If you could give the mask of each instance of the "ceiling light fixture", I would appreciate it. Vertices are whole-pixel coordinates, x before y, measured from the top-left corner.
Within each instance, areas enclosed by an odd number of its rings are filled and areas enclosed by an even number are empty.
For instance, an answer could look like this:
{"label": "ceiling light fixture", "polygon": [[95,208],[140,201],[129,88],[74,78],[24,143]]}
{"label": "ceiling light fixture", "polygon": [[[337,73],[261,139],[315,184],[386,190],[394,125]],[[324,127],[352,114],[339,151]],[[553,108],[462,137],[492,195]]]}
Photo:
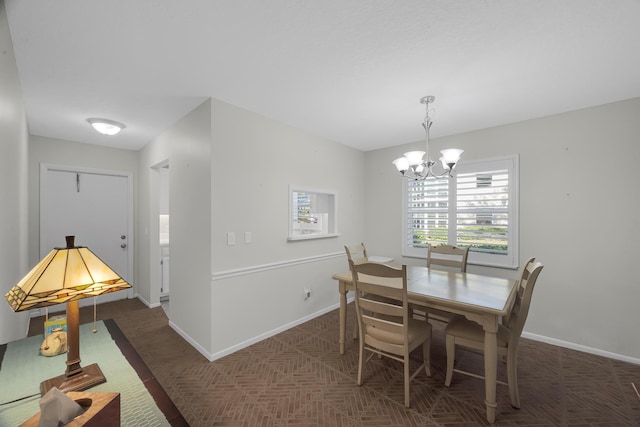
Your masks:
{"label": "ceiling light fixture", "polygon": [[432,123],[429,106],[435,100],[435,96],[425,96],[419,101],[426,106],[426,115],[422,125],[425,130],[426,152],[422,151],[413,151],[404,153],[403,157],[397,158],[393,162],[397,169],[404,177],[415,180],[424,180],[430,177],[439,178],[446,176],[450,177],[463,152],[461,149],[446,149],[439,152],[443,155],[439,158],[445,170],[441,174],[435,173],[432,169],[436,162],[431,160],[429,152],[429,131]]}
{"label": "ceiling light fixture", "polygon": [[89,118],[87,120],[96,131],[100,133],[105,135],[112,136],[118,134],[121,130],[125,128],[124,124],[110,120],[98,118]]}

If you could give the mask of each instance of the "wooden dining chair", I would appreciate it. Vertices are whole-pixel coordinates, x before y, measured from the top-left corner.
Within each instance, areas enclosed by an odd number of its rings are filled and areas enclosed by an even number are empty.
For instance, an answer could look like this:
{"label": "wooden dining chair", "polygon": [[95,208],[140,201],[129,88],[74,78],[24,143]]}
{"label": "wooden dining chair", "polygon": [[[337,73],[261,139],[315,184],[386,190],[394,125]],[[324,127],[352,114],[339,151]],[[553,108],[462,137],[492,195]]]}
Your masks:
{"label": "wooden dining chair", "polygon": [[[344,246],[348,261],[352,261],[357,264],[365,262],[369,262],[369,258],[365,244],[363,242],[358,245]],[[358,338],[358,327],[357,322],[354,326],[353,335],[354,340]],[[378,298],[382,301],[385,300],[382,298]]]}
{"label": "wooden dining chair", "polygon": [[[462,248],[450,245],[429,245],[427,253],[427,267],[459,272],[466,272],[469,247]],[[418,305],[412,305],[413,314],[419,318],[427,318],[447,323],[454,315],[444,311],[422,307]]]}
{"label": "wooden dining chair", "polygon": [[[405,407],[410,407],[410,382],[423,368],[429,377],[431,376],[430,365],[430,353],[431,325],[427,322],[417,320],[410,317],[407,293],[407,266],[396,267],[377,263],[365,263],[357,264],[350,260],[350,267],[354,277],[356,312],[360,334],[357,384],[362,386],[364,365],[375,355],[403,362]],[[410,353],[421,345],[424,361],[411,375],[410,368]],[[383,302],[374,297],[382,297],[388,302]],[[371,352],[365,361],[365,352]]]}
{"label": "wooden dining chair", "polygon": [[344,246],[347,256],[348,261],[353,261],[356,263],[368,262],[368,256],[366,247],[363,242],[358,245]]}
{"label": "wooden dining chair", "polygon": [[437,246],[429,245],[427,253],[427,265],[428,269],[433,267],[453,271],[466,272],[469,247],[462,248],[460,247],[449,245],[439,245]]}
{"label": "wooden dining chair", "polygon": [[[509,314],[498,327],[497,337],[498,355],[506,358],[507,366],[507,378],[512,407],[519,408],[520,404],[517,379],[517,358],[519,341],[528,313],[535,284],[544,265],[539,262],[535,262],[535,258],[531,258],[522,269],[514,304]],[[446,339],[447,367],[446,371],[445,386],[449,387],[451,383],[453,372],[457,372],[475,377],[482,378],[482,376],[454,368],[455,354],[456,345],[484,351],[484,331],[482,326],[475,322],[468,320],[464,316],[456,315],[448,324],[445,329]]]}
{"label": "wooden dining chair", "polygon": [[[353,261],[355,263],[360,264],[358,263],[368,262],[368,256],[366,247],[363,241],[359,245],[346,245],[344,246],[348,261],[349,262]],[[353,338],[355,341],[358,337],[358,327],[357,322],[354,326],[353,334]]]}

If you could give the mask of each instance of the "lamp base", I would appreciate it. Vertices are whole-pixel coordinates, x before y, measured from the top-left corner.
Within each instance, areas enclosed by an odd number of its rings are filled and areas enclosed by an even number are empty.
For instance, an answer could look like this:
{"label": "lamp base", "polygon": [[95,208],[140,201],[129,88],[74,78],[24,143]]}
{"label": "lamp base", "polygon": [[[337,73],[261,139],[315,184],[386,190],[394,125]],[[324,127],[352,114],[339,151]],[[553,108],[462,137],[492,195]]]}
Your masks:
{"label": "lamp base", "polygon": [[45,380],[40,385],[41,396],[44,396],[51,388],[55,387],[64,392],[85,390],[99,384],[106,382],[106,379],[96,362],[95,363],[82,368],[82,371],[76,374],[69,376],[65,374]]}

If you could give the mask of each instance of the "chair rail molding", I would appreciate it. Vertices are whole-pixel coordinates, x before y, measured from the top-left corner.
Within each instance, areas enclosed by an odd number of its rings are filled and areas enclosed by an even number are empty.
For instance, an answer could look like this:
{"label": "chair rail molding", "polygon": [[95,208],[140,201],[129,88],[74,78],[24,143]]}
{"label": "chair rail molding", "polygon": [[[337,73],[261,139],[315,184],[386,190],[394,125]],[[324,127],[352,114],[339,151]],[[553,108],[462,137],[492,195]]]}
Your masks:
{"label": "chair rail molding", "polygon": [[212,273],[212,281],[215,281],[240,276],[255,274],[266,271],[291,267],[297,265],[316,262],[340,257],[344,257],[344,251],[337,252],[308,257],[288,260],[265,264],[244,267],[236,269],[226,270]]}

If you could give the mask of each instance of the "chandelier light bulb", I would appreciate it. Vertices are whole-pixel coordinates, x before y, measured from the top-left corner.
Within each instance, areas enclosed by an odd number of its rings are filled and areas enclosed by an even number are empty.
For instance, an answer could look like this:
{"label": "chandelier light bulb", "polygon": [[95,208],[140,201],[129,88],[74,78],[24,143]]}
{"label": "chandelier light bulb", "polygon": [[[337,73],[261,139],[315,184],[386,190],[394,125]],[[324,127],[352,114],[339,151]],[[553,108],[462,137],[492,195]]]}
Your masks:
{"label": "chandelier light bulb", "polygon": [[393,163],[396,167],[398,171],[404,174],[409,168],[409,162],[407,158],[403,156],[394,160]]}
{"label": "chandelier light bulb", "polygon": [[447,165],[446,168],[451,169],[456,165],[459,160],[464,150],[458,149],[446,149],[439,152],[442,154],[442,161],[443,165]]}
{"label": "chandelier light bulb", "polygon": [[424,151],[413,151],[405,153],[404,154],[405,158],[407,159],[410,166],[414,166],[414,167],[422,164],[425,153]]}

